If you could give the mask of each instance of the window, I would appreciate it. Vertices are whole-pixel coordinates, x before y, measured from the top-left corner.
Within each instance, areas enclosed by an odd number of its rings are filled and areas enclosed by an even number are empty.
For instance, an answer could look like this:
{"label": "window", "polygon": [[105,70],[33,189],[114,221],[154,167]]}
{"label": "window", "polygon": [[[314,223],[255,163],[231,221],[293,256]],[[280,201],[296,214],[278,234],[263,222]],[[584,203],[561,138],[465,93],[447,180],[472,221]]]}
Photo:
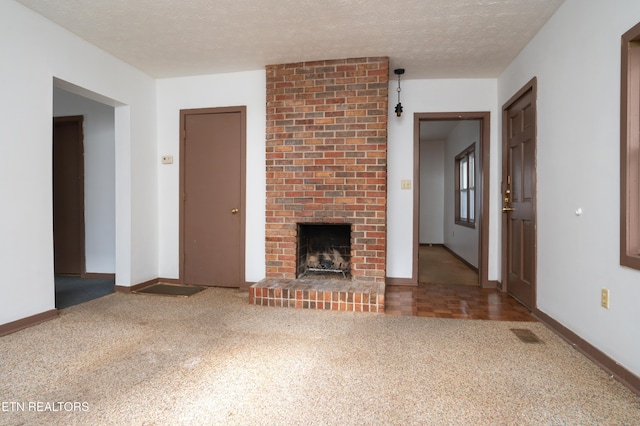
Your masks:
{"label": "window", "polygon": [[455,157],[455,171],[456,175],[455,184],[455,210],[456,212],[455,223],[461,225],[475,228],[475,142]]}
{"label": "window", "polygon": [[620,167],[621,171],[621,209],[620,264],[631,268],[640,269],[640,25],[639,23],[622,36],[621,75],[621,143],[620,147],[621,159]]}

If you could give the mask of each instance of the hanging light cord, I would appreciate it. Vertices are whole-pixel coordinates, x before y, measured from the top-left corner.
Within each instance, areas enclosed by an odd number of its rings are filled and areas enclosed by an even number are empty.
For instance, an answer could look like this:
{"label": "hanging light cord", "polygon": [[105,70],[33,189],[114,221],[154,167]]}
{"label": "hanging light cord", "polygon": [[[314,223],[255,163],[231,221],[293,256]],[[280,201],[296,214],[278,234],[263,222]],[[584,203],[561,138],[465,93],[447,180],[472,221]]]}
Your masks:
{"label": "hanging light cord", "polygon": [[395,69],[394,72],[398,77],[398,85],[397,89],[398,97],[398,102],[395,108],[395,112],[398,117],[400,117],[403,111],[402,105],[400,101],[400,95],[401,89],[400,82],[401,76],[404,72],[404,69],[400,68],[399,69]]}

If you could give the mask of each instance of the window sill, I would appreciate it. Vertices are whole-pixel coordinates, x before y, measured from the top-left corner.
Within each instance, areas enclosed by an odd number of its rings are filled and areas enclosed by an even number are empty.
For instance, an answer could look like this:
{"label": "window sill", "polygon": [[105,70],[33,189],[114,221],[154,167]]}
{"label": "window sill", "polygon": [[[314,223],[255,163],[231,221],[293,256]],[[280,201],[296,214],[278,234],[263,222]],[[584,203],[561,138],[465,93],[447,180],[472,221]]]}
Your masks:
{"label": "window sill", "polygon": [[475,222],[469,222],[457,220],[455,220],[455,224],[458,225],[473,229],[475,229]]}

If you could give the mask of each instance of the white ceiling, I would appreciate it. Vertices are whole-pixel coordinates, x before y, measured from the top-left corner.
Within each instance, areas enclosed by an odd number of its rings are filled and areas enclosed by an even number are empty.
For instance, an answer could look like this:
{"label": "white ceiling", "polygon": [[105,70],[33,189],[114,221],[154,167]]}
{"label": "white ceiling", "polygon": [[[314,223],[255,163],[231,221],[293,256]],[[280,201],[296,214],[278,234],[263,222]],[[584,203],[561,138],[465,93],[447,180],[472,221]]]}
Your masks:
{"label": "white ceiling", "polygon": [[15,0],[152,76],[160,78],[262,69],[265,65],[315,60],[336,59],[371,56],[389,56],[392,68],[406,68],[405,78],[496,78],[564,1],[562,0]]}
{"label": "white ceiling", "polygon": [[420,141],[442,141],[447,139],[455,127],[459,124],[460,120],[439,120],[435,121],[425,120],[420,122]]}

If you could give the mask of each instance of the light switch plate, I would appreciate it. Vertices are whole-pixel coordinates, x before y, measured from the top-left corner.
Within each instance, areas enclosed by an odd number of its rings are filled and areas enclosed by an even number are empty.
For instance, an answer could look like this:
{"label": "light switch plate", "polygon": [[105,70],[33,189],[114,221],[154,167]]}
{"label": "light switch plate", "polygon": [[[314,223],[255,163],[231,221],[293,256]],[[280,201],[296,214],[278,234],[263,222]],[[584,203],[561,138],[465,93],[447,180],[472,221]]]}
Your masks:
{"label": "light switch plate", "polygon": [[165,155],[161,157],[161,160],[162,164],[173,164],[173,156],[169,155]]}
{"label": "light switch plate", "polygon": [[411,180],[401,180],[401,189],[406,190],[410,190],[411,188]]}
{"label": "light switch plate", "polygon": [[604,308],[608,309],[609,307],[609,290],[605,288],[602,288],[601,293],[601,306]]}

